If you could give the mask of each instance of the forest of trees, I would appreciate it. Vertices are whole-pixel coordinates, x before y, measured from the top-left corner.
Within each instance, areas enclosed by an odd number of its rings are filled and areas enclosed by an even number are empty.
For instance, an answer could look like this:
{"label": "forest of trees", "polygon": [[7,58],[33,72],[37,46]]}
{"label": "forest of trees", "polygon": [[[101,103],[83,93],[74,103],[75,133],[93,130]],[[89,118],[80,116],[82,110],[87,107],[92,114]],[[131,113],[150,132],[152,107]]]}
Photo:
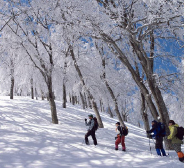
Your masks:
{"label": "forest of trees", "polygon": [[41,0],[5,0],[0,2],[0,89],[1,95],[9,95],[11,100],[15,96],[29,96],[33,99],[48,99],[51,107],[51,119],[53,124],[58,124],[57,109],[56,110],[55,100],[60,100],[63,105],[63,108],[67,108],[66,102],[74,104],[80,104],[84,109],[89,108],[93,109],[98,120],[100,127],[104,127],[101,118],[101,112],[107,112],[111,117],[116,116],[123,126],[124,121],[143,127],[148,130],[151,119],[159,120],[167,125],[170,118],[174,119],[178,124],[183,124],[184,99],[183,58],[184,37],[183,20],[183,10],[184,2],[180,0],[162,0],[158,1],[142,0]]}

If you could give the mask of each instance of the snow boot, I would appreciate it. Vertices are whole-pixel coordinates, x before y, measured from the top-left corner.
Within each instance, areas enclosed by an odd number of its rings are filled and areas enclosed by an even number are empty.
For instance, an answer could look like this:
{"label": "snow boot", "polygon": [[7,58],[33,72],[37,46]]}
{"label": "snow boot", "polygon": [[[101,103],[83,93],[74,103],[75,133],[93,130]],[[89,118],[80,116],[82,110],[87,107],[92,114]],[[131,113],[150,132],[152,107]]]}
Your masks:
{"label": "snow boot", "polygon": [[161,156],[161,154],[160,149],[156,149],[157,155]]}
{"label": "snow boot", "polygon": [[126,151],[126,148],[124,147],[122,147],[122,151]]}
{"label": "snow boot", "polygon": [[164,149],[161,149],[162,155],[165,156],[166,156],[166,153]]}
{"label": "snow boot", "polygon": [[184,163],[184,156],[183,158],[179,158],[179,161]]}
{"label": "snow boot", "polygon": [[85,141],[86,145],[90,145],[89,142],[90,141]]}
{"label": "snow boot", "polygon": [[97,144],[98,146],[96,138],[94,141],[94,145],[96,146]]}
{"label": "snow boot", "polygon": [[183,152],[178,152],[177,154],[179,158],[179,162],[180,161],[184,163],[184,156]]}
{"label": "snow boot", "polygon": [[115,144],[115,150],[118,150],[118,146],[119,145]]}

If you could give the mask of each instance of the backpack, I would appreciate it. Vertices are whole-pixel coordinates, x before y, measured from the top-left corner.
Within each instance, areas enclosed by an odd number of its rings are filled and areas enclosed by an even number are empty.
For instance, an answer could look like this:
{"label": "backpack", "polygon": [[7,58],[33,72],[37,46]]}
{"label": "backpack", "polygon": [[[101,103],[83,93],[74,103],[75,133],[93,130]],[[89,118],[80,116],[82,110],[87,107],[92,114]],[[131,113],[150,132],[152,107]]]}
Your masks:
{"label": "backpack", "polygon": [[96,132],[99,126],[97,120],[97,118],[95,117],[93,118],[94,122],[94,127],[93,128]]}
{"label": "backpack", "polygon": [[128,129],[125,125],[123,128],[121,125],[119,130],[120,132],[121,137],[123,134],[123,136],[127,136],[128,134]]}
{"label": "backpack", "polygon": [[157,134],[155,135],[165,137],[166,135],[166,131],[164,123],[162,123],[158,122],[157,125]]}
{"label": "backpack", "polygon": [[182,127],[176,127],[177,129],[177,134],[175,135],[178,139],[183,140],[184,138],[184,128]]}

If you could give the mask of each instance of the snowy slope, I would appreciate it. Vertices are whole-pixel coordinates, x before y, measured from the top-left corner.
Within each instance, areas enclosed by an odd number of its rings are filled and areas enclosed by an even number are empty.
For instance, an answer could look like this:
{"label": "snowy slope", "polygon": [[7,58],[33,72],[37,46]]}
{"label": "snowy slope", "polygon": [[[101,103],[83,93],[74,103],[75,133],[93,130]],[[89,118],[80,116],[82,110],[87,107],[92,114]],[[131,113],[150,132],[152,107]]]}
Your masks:
{"label": "snowy slope", "polygon": [[69,105],[67,109],[63,109],[61,102],[57,101],[57,110],[60,123],[56,125],[51,124],[51,121],[49,105],[47,101],[36,100],[32,100],[29,98],[23,98],[17,97],[13,100],[9,100],[9,97],[0,97],[0,158],[0,168],[61,168],[59,167],[68,168],[79,168],[77,167],[86,168],[109,168],[122,167],[126,168],[137,167],[143,168],[147,167],[154,168],[160,167],[161,168],[180,168],[184,167],[184,164],[178,161],[175,151],[169,151],[170,155],[167,157],[160,157],[156,156],[153,142],[151,142],[153,155],[150,154],[149,147],[149,141],[145,136],[145,131],[128,123],[127,125],[129,129],[129,134],[126,138],[126,145],[127,151],[125,152],[114,150],[115,124],[118,120],[114,119],[110,119],[106,114],[101,114],[105,128],[97,131],[98,146],[93,146],[91,136],[90,139],[91,146],[86,146],[83,141],[87,128],[84,124],[84,118],[90,113],[94,113],[91,111],[85,111],[80,108],[81,107]]}

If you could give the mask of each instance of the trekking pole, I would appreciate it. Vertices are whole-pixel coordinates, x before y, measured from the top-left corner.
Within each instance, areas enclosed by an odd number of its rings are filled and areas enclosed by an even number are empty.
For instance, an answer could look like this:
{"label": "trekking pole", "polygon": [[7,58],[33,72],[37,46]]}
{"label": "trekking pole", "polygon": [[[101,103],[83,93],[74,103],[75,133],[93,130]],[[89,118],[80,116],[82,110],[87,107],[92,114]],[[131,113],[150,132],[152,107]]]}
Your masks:
{"label": "trekking pole", "polygon": [[150,142],[150,137],[149,140],[149,145],[151,154],[152,156],[152,152]]}
{"label": "trekking pole", "polygon": [[169,155],[169,148],[168,146],[168,150],[167,150],[165,140],[167,141],[167,137],[164,137],[164,142],[165,150],[167,151],[168,151],[166,155]]}
{"label": "trekking pole", "polygon": [[82,144],[85,144],[85,140],[83,138]]}
{"label": "trekking pole", "polygon": [[120,133],[121,143],[121,147],[122,145],[122,137]]}

